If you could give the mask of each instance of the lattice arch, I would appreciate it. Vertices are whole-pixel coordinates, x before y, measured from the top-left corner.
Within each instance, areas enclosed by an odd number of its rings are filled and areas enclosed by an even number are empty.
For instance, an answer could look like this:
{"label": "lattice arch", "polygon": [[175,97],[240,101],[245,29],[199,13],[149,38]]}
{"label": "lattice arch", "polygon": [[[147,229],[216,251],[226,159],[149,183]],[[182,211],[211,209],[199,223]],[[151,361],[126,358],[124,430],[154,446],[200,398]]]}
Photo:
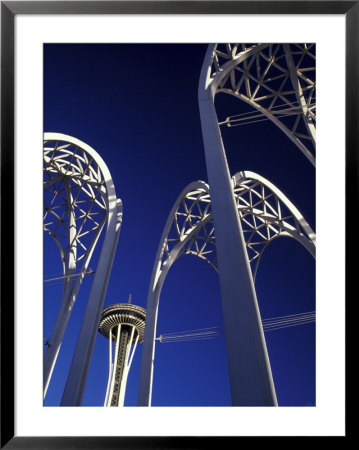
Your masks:
{"label": "lattice arch", "polygon": [[315,44],[216,44],[209,47],[206,58],[208,69],[206,85],[212,84],[212,97],[219,93],[226,93],[244,101],[252,106],[258,111],[254,114],[246,113],[229,117],[222,123],[231,126],[237,126],[269,119],[277,125],[298,147],[313,165],[315,165],[316,117]]}
{"label": "lattice arch", "polygon": [[[295,239],[299,242],[315,257],[315,234],[309,225],[297,209],[284,194],[266,179],[252,172],[244,171],[236,173],[232,179],[237,208],[240,217],[249,260],[255,278],[261,256],[270,242],[281,236],[287,236]],[[218,272],[214,227],[212,217],[209,188],[206,183],[198,181],[187,186],[178,198],[168,218],[161,241],[155,265],[160,272],[164,268],[168,271],[170,266],[183,254],[192,254],[206,261]]]}
{"label": "lattice arch", "polygon": [[251,265],[254,279],[258,269],[259,262],[264,251],[270,242],[281,236],[286,236],[294,238],[300,243],[315,257],[316,243],[316,237],[314,232],[299,211],[287,197],[282,192],[266,179],[253,172],[247,171],[243,171],[234,175],[233,179],[234,191],[238,212],[241,218],[241,223],[247,250],[249,261]]}
{"label": "lattice arch", "polygon": [[217,266],[213,223],[212,218],[210,197],[208,184],[198,181],[187,186],[178,198],[166,224],[163,239],[161,259],[161,266],[168,261],[174,262],[174,254],[176,259],[185,254],[193,254],[205,260],[217,271]]}
{"label": "lattice arch", "polygon": [[[44,231],[50,235],[55,241],[59,250],[63,268],[63,289],[60,309],[51,336],[47,341],[47,348],[44,358],[44,395],[46,393],[68,321],[80,287],[87,270],[92,255],[101,233],[107,223],[106,233],[104,241],[111,241],[109,245],[113,250],[116,246],[122,217],[122,205],[121,200],[117,199],[112,179],[109,170],[97,152],[85,143],[73,137],[58,133],[45,133],[44,137],[43,160],[44,184],[44,214],[43,221]],[[96,273],[93,285],[106,284],[105,278]],[[106,266],[108,262],[101,255],[98,265]],[[110,267],[106,267],[106,272],[110,271]]]}
{"label": "lattice arch", "polygon": [[74,284],[72,275],[80,265],[80,273],[86,270],[91,254],[107,218],[108,210],[107,192],[104,178],[98,165],[92,156],[79,146],[65,141],[44,140],[44,229],[55,241],[59,249],[61,260],[63,265],[64,285]]}
{"label": "lattice arch", "polygon": [[[151,399],[157,321],[160,295],[167,274],[172,265],[182,254],[193,254],[205,260],[218,272],[216,253],[215,233],[211,208],[210,190],[208,185],[200,180],[188,185],[181,193],[177,199],[168,217],[159,245],[151,278],[147,302],[147,315],[142,366],[143,368],[140,401],[150,405]],[[280,236],[290,236],[299,242],[315,257],[315,234],[300,213],[283,193],[267,180],[252,172],[239,172],[232,178],[233,188],[238,213],[240,217],[249,260],[254,278],[261,257],[268,244]]]}

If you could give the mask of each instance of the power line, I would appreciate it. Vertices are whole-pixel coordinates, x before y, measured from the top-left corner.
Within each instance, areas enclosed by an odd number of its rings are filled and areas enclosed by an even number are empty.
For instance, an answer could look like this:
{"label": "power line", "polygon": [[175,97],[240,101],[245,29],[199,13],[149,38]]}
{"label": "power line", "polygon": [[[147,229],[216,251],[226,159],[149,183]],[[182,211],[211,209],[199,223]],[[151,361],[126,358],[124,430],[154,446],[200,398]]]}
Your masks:
{"label": "power line", "polygon": [[[168,343],[194,341],[212,339],[220,336],[225,333],[217,327],[209,327],[207,328],[202,328],[180,332],[177,332],[162,334],[155,339],[161,343]],[[262,320],[263,330],[267,332],[306,324],[315,322],[316,318],[315,310],[311,312],[295,314],[265,319]]]}
{"label": "power line", "polygon": [[156,339],[163,343],[185,341],[201,340],[214,338],[222,334],[223,332],[217,328],[213,327],[209,328],[185,331],[180,333],[170,333],[161,335]]}
{"label": "power line", "polygon": [[[230,127],[246,125],[260,122],[270,120],[269,117],[265,116],[262,112],[255,111],[251,111],[227,117],[223,122],[219,122],[219,125],[226,125]],[[277,105],[273,107],[269,110],[276,118],[282,118],[293,115],[299,115],[302,111],[302,106],[299,101],[295,101],[290,104],[285,103]],[[308,107],[310,110],[316,106],[315,103],[310,103]],[[314,101],[316,99],[314,97],[310,100]]]}
{"label": "power line", "polygon": [[[44,283],[48,282],[57,281],[59,280],[71,278],[79,276],[82,273],[80,272],[77,273],[65,276],[63,276],[47,279],[44,280]],[[88,271],[83,274],[86,275],[90,275],[96,272],[90,268]]]}

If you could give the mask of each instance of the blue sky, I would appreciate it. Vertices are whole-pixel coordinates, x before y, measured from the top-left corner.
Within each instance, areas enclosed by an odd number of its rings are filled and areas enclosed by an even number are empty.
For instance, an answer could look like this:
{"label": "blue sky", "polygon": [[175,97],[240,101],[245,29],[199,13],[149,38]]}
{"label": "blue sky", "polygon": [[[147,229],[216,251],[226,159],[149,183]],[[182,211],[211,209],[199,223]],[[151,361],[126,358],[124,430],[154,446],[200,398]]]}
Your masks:
{"label": "blue sky", "polygon": [[[105,303],[126,302],[130,293],[134,304],[146,307],[147,295],[154,259],[166,219],[178,195],[189,182],[207,179],[197,97],[198,81],[207,44],[98,44],[45,44],[44,49],[44,131],[68,134],[86,142],[100,154],[110,170],[118,196],[123,202],[123,224]],[[268,121],[245,127],[221,128],[231,175],[241,170],[251,170],[270,180],[288,196],[315,231],[315,169],[282,132]],[[153,388],[153,406],[230,406],[230,397],[223,335],[218,338],[206,341],[157,344]],[[165,282],[160,301],[158,335],[167,333],[214,326],[223,329],[218,275],[209,265],[193,256],[185,255],[173,265]],[[315,310],[315,262],[309,253],[291,238],[281,238],[272,243],[265,252],[259,267],[256,283],[258,301],[263,319]],[[315,406],[315,324],[309,324],[265,333],[279,406]],[[49,406],[59,405],[92,279],[88,277],[82,285],[62,346],[45,402]],[[108,365],[108,342],[100,333],[97,339],[83,402],[83,406],[102,406],[105,395]],[[61,296],[61,283],[44,283],[44,335],[49,339]],[[44,278],[48,279],[61,273],[59,254],[51,238],[45,235]],[[125,406],[136,406],[141,345],[137,349],[129,377]],[[229,115],[245,111],[246,105],[222,93],[216,100],[218,119],[223,120]],[[90,268],[96,269],[97,250],[90,264]]]}

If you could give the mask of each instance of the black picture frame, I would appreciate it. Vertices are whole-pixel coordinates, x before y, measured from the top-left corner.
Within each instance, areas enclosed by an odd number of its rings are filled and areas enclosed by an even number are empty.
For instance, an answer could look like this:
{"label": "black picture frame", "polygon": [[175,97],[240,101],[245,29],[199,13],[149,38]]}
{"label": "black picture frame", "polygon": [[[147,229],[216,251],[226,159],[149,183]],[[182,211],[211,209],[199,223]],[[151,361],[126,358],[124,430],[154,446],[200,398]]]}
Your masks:
{"label": "black picture frame", "polygon": [[[15,436],[14,431],[15,414],[14,395],[14,342],[10,337],[14,335],[14,245],[14,160],[14,71],[14,26],[15,16],[19,14],[216,14],[334,14],[345,15],[346,26],[346,200],[346,293],[351,292],[354,287],[354,275],[355,265],[350,263],[354,248],[349,243],[349,205],[357,204],[358,182],[358,164],[359,134],[356,129],[358,124],[359,96],[358,84],[359,74],[359,1],[353,1],[214,1],[149,1],[1,1],[1,190],[0,194],[1,202],[0,220],[1,232],[1,423],[1,435],[0,448],[13,449],[128,449],[132,448],[148,449],[206,448],[211,445],[238,445],[237,441],[241,437],[132,437],[37,437]],[[350,432],[346,421],[346,435],[340,438],[349,438]],[[346,330],[346,342],[349,334]]]}

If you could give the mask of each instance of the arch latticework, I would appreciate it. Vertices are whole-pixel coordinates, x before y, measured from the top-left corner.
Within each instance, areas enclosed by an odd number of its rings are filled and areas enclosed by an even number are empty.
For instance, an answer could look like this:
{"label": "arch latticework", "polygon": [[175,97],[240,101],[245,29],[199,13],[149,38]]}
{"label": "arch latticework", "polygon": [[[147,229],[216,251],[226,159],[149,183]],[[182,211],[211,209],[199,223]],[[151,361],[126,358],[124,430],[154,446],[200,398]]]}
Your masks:
{"label": "arch latticework", "polygon": [[[216,237],[216,247],[226,341],[232,404],[238,406],[277,406],[277,401],[271,368],[253,279],[264,250],[269,243],[281,235],[291,236],[301,242],[314,254],[313,234],[300,214],[289,201],[267,181],[256,176],[232,180],[228,164],[220,126],[226,124],[230,126],[247,124],[268,119],[278,126],[295,144],[314,166],[315,161],[315,46],[308,44],[263,44],[213,44],[208,47],[202,67],[198,91],[199,106],[208,180],[211,187],[211,205]],[[243,105],[238,102],[238,113],[243,111],[244,101],[254,109],[219,122],[215,105],[216,95],[220,93],[226,93],[242,101]],[[147,358],[142,362],[139,404],[149,403],[152,362]],[[156,321],[159,294],[167,268],[165,261],[162,267],[157,267],[159,277],[153,279],[155,289],[150,292],[149,301],[154,310],[152,322]],[[179,253],[179,249],[168,261],[172,263]],[[147,332],[147,343],[151,338],[152,331]]]}
{"label": "arch latticework", "polygon": [[256,109],[258,113],[247,113],[231,116],[221,123],[230,126],[239,126],[268,119],[275,123],[298,147],[313,165],[315,165],[315,147],[316,135],[315,131],[316,117],[315,44],[217,44],[212,46],[209,62],[208,81],[213,83],[213,96],[218,93],[226,93],[244,101]]}
{"label": "arch latticework", "polygon": [[78,268],[81,274],[86,270],[94,246],[107,218],[108,210],[107,192],[104,178],[96,161],[82,148],[72,143],[50,140],[44,140],[44,229],[55,241],[59,249],[63,267],[64,287],[74,283],[73,275]]}
{"label": "arch latticework", "polygon": [[261,256],[270,242],[281,236],[286,236],[294,238],[299,242],[315,257],[315,251],[316,239],[315,234],[304,218],[298,210],[282,192],[266,179],[252,172],[246,171],[244,172],[239,172],[233,177],[234,191],[238,211],[241,218],[241,223],[248,254],[249,261],[251,265],[254,278],[256,274]]}
{"label": "arch latticework", "polygon": [[[164,281],[171,266],[179,257],[185,254],[193,254],[207,261],[218,272],[214,224],[213,221],[209,186],[205,182],[198,181],[187,186],[182,192],[175,203],[167,220],[158,249],[151,280],[147,305],[147,323],[145,332],[149,338],[145,337],[146,353],[145,358],[149,358],[152,367],[154,358],[154,342],[156,338],[157,316],[160,295]],[[300,213],[284,194],[266,179],[252,172],[238,172],[232,179],[237,209],[242,226],[249,261],[251,265],[253,277],[256,273],[260,259],[266,247],[275,239],[281,236],[287,236],[295,239],[299,242],[315,257],[315,234]],[[150,403],[151,392],[147,394]]]}
{"label": "arch latticework", "polygon": [[[121,202],[117,199],[111,177],[107,167],[98,153],[86,144],[73,137],[57,133],[45,133],[44,138],[43,161],[44,183],[44,229],[55,241],[59,250],[63,269],[63,289],[60,307],[51,337],[47,341],[47,348],[44,359],[44,395],[47,389],[70,315],[83,279],[86,273],[93,252],[102,230],[107,222],[106,236],[111,235],[112,247],[116,247],[117,243],[116,235],[119,231],[122,214]],[[114,217],[112,226],[109,220],[110,216]],[[97,273],[93,285],[102,281],[96,280]]]}
{"label": "arch latticework", "polygon": [[211,211],[211,205],[208,185],[204,181],[191,184],[185,189],[176,202],[174,209],[167,225],[167,232],[164,238],[161,264],[163,264],[168,260],[173,260],[173,254],[177,258],[185,254],[193,254],[207,261],[213,268],[217,270],[217,266],[214,235],[214,230]]}
{"label": "arch latticework", "polygon": [[[234,191],[238,213],[240,217],[249,260],[255,278],[260,259],[267,245],[280,236],[287,236],[295,239],[299,242],[315,257],[315,234],[309,225],[297,209],[284,194],[266,179],[252,172],[244,171],[237,173],[233,178]],[[215,232],[212,218],[210,194],[208,185],[203,182],[197,182],[189,185],[182,193],[177,200],[166,225],[160,246],[161,252],[155,266],[166,267],[184,254],[192,254],[208,262],[218,272],[215,239]]]}

